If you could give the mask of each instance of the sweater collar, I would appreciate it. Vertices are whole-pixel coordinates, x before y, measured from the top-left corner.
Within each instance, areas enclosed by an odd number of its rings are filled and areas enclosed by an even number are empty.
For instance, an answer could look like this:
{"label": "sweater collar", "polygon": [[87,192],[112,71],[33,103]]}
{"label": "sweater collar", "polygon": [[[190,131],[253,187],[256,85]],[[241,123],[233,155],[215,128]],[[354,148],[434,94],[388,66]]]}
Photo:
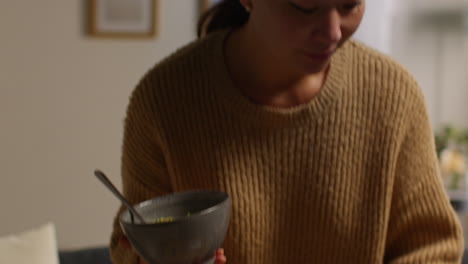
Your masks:
{"label": "sweater collar", "polygon": [[278,108],[256,104],[244,96],[235,85],[230,76],[225,59],[224,48],[225,42],[232,30],[223,30],[212,34],[211,42],[212,60],[214,68],[214,92],[224,107],[239,118],[252,122],[254,124],[279,127],[298,126],[307,124],[326,115],[342,93],[342,89],[346,86],[347,81],[346,66],[348,45],[344,44],[333,56],[330,63],[330,68],[325,82],[319,94],[308,103],[289,108]]}

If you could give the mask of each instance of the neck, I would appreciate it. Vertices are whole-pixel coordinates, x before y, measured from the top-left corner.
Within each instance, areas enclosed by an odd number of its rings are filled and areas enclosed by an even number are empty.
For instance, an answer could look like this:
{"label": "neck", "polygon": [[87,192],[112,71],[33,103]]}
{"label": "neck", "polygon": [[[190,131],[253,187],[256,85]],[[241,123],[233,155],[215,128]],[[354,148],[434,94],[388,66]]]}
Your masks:
{"label": "neck", "polygon": [[318,73],[310,74],[301,74],[290,70],[294,67],[289,67],[277,59],[265,49],[261,42],[256,39],[254,34],[246,26],[233,32],[229,37],[225,46],[226,61],[231,77],[235,84],[241,92],[255,103],[275,107],[287,108],[307,103],[315,97],[320,91],[326,79],[327,70]]}

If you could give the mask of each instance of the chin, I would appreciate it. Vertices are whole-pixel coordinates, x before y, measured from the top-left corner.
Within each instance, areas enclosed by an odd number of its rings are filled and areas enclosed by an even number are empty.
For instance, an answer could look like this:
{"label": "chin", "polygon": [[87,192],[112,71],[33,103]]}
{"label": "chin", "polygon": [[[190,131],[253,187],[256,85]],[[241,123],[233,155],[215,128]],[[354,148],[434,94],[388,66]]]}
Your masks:
{"label": "chin", "polygon": [[313,74],[322,72],[326,70],[330,64],[330,61],[326,61],[328,62],[320,63],[308,63],[300,65],[301,72],[304,74]]}

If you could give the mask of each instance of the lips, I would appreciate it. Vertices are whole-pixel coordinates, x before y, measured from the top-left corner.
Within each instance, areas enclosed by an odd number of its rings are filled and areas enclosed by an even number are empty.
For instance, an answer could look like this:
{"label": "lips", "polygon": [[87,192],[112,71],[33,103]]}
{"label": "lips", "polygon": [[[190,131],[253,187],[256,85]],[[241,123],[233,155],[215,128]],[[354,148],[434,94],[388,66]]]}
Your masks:
{"label": "lips", "polygon": [[316,53],[304,52],[305,56],[311,59],[318,61],[324,61],[328,60],[332,56],[334,52],[330,52]]}

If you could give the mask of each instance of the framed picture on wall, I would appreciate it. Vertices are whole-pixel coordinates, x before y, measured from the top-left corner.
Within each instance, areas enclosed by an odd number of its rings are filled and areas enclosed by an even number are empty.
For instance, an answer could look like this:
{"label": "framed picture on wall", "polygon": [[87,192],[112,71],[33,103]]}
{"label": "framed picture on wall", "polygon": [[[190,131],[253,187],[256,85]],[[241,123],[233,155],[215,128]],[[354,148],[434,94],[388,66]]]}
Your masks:
{"label": "framed picture on wall", "polygon": [[213,5],[217,3],[223,1],[221,0],[200,0],[200,13],[202,13],[208,9]]}
{"label": "framed picture on wall", "polygon": [[158,0],[88,0],[89,7],[88,18],[89,33],[91,36],[104,37],[127,38],[148,38],[155,37],[157,32],[157,6]]}

